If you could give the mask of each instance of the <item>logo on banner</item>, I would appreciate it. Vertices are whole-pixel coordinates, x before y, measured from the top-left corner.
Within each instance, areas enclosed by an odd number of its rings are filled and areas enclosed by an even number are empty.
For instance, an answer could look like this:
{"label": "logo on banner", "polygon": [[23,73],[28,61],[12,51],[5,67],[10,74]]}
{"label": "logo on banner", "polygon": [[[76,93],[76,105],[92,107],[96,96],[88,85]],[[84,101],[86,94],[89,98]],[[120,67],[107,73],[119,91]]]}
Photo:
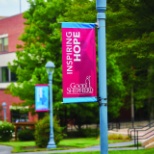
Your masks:
{"label": "logo on banner", "polygon": [[91,86],[91,81],[90,80],[91,76],[87,76],[85,80],[85,83],[79,83],[81,84],[76,83],[72,83],[71,82],[70,87],[67,88],[67,94],[92,94],[94,90]]}

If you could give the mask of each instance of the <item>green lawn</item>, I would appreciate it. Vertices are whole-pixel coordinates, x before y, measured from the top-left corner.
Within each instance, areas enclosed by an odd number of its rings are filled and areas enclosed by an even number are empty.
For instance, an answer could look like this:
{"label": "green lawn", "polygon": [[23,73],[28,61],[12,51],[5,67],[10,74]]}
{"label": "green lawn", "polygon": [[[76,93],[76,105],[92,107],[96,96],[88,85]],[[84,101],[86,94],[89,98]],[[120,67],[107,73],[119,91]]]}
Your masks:
{"label": "green lawn", "polygon": [[[122,151],[124,150],[118,151],[109,151],[109,154],[154,154],[154,149],[150,149],[146,150],[130,150],[132,151],[128,150],[130,151],[124,151],[126,150]],[[99,150],[98,152],[77,152],[73,153],[75,152],[71,153],[62,153],[65,154],[100,154]]]}
{"label": "green lawn", "polygon": [[[76,148],[83,148],[96,145],[99,145],[99,141],[100,142],[98,138],[79,138],[75,139],[65,139],[60,142],[55,150],[69,149]],[[14,147],[12,152],[20,152],[37,151],[45,151],[48,149],[44,148],[37,148],[34,141],[27,142],[17,141],[13,141],[9,142],[0,142],[1,145],[6,145]],[[123,151],[109,151],[109,154],[152,154],[154,153],[154,149],[151,149],[147,150],[141,150]],[[74,152],[72,154],[98,154],[101,152],[80,152],[74,153]],[[109,143],[118,142],[117,140],[109,140]],[[121,141],[122,140],[118,141],[121,142]],[[50,154],[50,152],[48,153]],[[65,154],[67,154],[66,152]],[[70,154],[72,153],[68,153]]]}
{"label": "green lawn", "polygon": [[60,142],[58,146],[59,147],[60,147],[67,148],[65,147],[72,148],[84,148],[90,146],[99,145],[100,141],[98,138],[78,138],[74,139],[65,139]]}
{"label": "green lawn", "polygon": [[[100,141],[99,140],[98,138],[79,138],[75,139],[65,139],[61,141],[58,145],[56,149],[59,150],[63,149],[78,148],[84,148],[90,146],[98,145]],[[35,142],[33,141],[28,142],[22,141],[12,141],[8,142],[0,142],[1,145],[5,145],[12,146],[13,148],[13,152],[19,152],[36,151],[45,151],[46,149],[47,148],[42,149],[44,148],[38,148],[35,146]]]}

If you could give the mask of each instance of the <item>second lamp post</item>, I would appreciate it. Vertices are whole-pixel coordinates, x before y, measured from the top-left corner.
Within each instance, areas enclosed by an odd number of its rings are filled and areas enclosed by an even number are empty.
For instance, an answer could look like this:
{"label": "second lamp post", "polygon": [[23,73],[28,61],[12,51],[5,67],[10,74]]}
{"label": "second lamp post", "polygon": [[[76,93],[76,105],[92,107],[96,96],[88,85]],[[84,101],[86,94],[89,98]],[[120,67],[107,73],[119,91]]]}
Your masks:
{"label": "second lamp post", "polygon": [[52,148],[56,148],[56,145],[54,139],[53,123],[53,100],[52,85],[52,77],[54,70],[55,66],[53,62],[49,61],[50,62],[47,62],[45,66],[48,74],[49,86],[49,100],[50,104],[49,102],[50,112],[50,119],[49,117],[50,121],[50,132],[49,141],[47,147],[47,148],[51,149]]}

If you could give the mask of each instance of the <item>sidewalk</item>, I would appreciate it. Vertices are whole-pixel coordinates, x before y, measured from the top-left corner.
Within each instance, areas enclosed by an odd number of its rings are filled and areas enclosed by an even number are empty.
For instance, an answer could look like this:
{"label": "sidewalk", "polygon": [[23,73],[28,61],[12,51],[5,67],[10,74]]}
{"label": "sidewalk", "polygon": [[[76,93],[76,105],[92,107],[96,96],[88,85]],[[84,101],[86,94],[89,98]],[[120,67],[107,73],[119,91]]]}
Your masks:
{"label": "sidewalk", "polygon": [[0,145],[0,154],[11,154],[12,148],[13,147],[5,146]]}
{"label": "sidewalk", "polygon": [[[60,150],[43,151],[39,152],[30,152],[16,153],[12,153],[15,154],[58,154],[63,153],[78,152],[82,152],[86,151],[84,152],[91,151],[100,151],[100,146],[98,145],[99,146],[87,147],[89,148],[76,149]],[[128,141],[130,142],[125,142],[117,143],[109,144],[109,151],[114,150],[137,150],[137,148],[135,147],[127,147],[125,146],[129,146],[134,144],[133,141]],[[11,152],[12,148],[7,146],[1,146],[0,144],[0,154],[11,154]],[[144,149],[142,148],[140,147],[140,149]]]}

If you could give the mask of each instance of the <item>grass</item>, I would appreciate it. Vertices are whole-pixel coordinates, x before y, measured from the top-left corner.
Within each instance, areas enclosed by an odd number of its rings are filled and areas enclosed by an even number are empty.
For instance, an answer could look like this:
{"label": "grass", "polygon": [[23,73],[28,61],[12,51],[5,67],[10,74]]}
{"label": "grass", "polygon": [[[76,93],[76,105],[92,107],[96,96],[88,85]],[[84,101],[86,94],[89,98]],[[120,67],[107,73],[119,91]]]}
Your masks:
{"label": "grass", "polygon": [[[65,139],[60,142],[57,147],[56,150],[63,150],[75,148],[83,148],[92,146],[97,145],[99,145],[100,140],[99,139],[99,138],[77,138],[73,139]],[[45,148],[37,148],[34,141],[25,142],[25,141],[12,141],[8,142],[0,142],[1,145],[6,145],[14,147],[12,152],[24,152],[33,151],[31,152],[38,151],[47,151],[47,149]],[[148,150],[144,150],[120,151],[109,151],[109,154],[150,154],[154,153],[154,149],[150,149]],[[71,154],[99,154],[101,153],[98,151],[94,152],[90,151],[91,152],[87,151],[89,152],[76,152]],[[118,140],[114,139],[116,140],[109,140],[109,143],[117,142],[121,142],[125,140]],[[67,153],[66,153],[63,154],[69,154]],[[48,153],[50,154],[50,152]]]}
{"label": "grass", "polygon": [[[99,143],[99,139],[97,138],[78,138],[76,139],[65,139],[60,142],[57,147],[56,150],[68,149],[75,148],[84,148],[90,146],[98,145]],[[26,142],[24,141],[12,141],[8,142],[0,142],[1,145],[5,145],[13,147],[13,151],[11,152],[20,152],[37,151],[45,151],[48,149],[44,148],[38,148],[35,146],[35,142],[33,141]]]}
{"label": "grass", "polygon": [[4,145],[13,147],[13,151],[11,152],[24,152],[28,150],[24,150],[24,147],[28,147],[32,148],[35,147],[35,142],[33,141],[26,141],[28,142],[24,141],[25,142],[17,141],[12,141],[8,142],[0,142],[0,145]]}
{"label": "grass", "polygon": [[[154,154],[154,149],[145,149],[143,150],[128,150],[114,151],[109,151],[109,154]],[[100,152],[99,151],[93,152],[88,152],[90,151],[86,152],[79,152],[65,153],[62,154],[100,154]],[[57,152],[56,154],[58,154]]]}
{"label": "grass", "polygon": [[78,148],[84,148],[90,146],[98,145],[100,142],[98,138],[77,138],[75,139],[66,139],[61,141],[58,146],[61,147]]}
{"label": "grass", "polygon": [[[76,138],[74,139],[65,139],[60,142],[57,147],[56,150],[68,149],[77,148],[83,148],[92,146],[99,145],[100,141],[100,139],[98,138]],[[48,149],[44,148],[38,148],[35,146],[35,142],[33,141],[25,142],[27,141],[12,141],[8,142],[0,142],[1,145],[5,145],[13,147],[13,151],[11,152],[21,152],[38,151],[45,151]],[[110,143],[120,142],[122,140],[109,140],[109,144]]]}

